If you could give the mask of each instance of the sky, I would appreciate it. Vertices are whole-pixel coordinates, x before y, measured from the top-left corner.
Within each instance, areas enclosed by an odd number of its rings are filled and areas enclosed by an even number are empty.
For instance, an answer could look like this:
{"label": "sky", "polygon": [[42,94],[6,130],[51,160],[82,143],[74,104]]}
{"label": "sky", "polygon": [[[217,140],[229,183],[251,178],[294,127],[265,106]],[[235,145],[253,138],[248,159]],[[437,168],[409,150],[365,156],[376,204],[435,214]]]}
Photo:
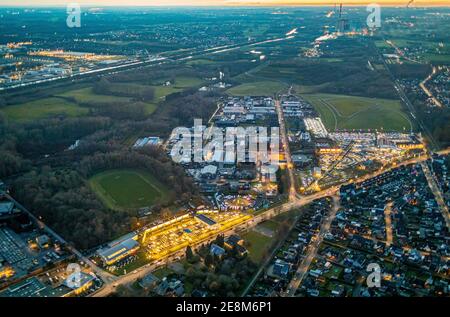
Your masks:
{"label": "sky", "polygon": [[[382,5],[406,5],[410,0],[321,0],[0,0],[0,6],[22,6],[26,7],[58,5],[63,6],[69,3],[78,3],[83,6],[135,6],[206,6],[210,5],[219,6],[248,5],[271,5],[275,6],[288,5],[334,5],[335,2],[351,5],[360,5],[372,3],[376,3]],[[450,6],[450,0],[414,0],[414,5],[418,6],[437,5]]]}

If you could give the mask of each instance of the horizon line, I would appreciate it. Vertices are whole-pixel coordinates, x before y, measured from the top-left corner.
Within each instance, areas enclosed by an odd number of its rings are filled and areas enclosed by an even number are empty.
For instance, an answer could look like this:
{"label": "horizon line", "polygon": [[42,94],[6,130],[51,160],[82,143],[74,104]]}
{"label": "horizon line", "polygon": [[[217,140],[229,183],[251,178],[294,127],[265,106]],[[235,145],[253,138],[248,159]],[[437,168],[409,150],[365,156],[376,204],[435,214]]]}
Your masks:
{"label": "horizon line", "polygon": [[[335,6],[334,2],[323,4],[311,2],[313,3],[293,4],[275,4],[265,3],[261,4],[255,3],[240,3],[232,4],[228,3],[218,4],[172,4],[150,5],[111,4],[82,4],[81,7],[98,8],[114,8],[112,7],[121,8],[127,7],[142,8],[159,8],[192,7],[190,8],[200,7],[204,8],[211,7],[217,8],[218,7],[230,8],[235,7],[256,7],[260,8],[267,7],[265,8],[290,7],[326,7]],[[413,6],[407,7],[405,2],[398,3],[394,2],[386,3],[376,3],[383,7],[390,7],[410,9],[419,8],[437,8],[435,7],[449,8],[450,4],[446,1],[445,3],[415,4]],[[43,5],[35,4],[31,5],[19,4],[4,5],[0,4],[0,8],[57,8],[66,7],[68,4],[41,4]],[[375,2],[371,1],[368,1],[366,2],[345,4],[346,7],[362,7]]]}

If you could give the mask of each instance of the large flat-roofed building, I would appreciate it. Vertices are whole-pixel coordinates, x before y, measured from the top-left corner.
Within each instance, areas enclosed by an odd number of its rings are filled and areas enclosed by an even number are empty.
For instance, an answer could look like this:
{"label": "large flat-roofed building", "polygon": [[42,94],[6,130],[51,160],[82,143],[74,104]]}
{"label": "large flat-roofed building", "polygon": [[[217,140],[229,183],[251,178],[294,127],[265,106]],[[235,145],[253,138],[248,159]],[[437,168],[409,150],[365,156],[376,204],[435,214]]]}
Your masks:
{"label": "large flat-roofed building", "polygon": [[209,226],[212,226],[217,224],[216,221],[215,221],[212,219],[203,214],[196,214],[196,217],[201,221],[205,223]]}
{"label": "large flat-roofed building", "polygon": [[0,216],[5,215],[12,214],[14,210],[14,203],[12,202],[0,202]]}
{"label": "large flat-roofed building", "polygon": [[325,138],[328,136],[328,132],[325,127],[320,117],[315,117],[317,118],[304,118],[303,120],[307,130],[311,132],[316,138]]}
{"label": "large flat-roofed building", "polygon": [[38,278],[33,277],[33,278],[28,279],[13,285],[4,291],[0,292],[0,297],[39,297],[41,292],[45,291],[46,287],[42,282],[37,279]]}
{"label": "large flat-roofed building", "polygon": [[95,278],[91,275],[80,271],[80,279],[75,283],[68,283],[66,279],[61,285],[54,287],[44,284],[38,277],[32,277],[15,284],[0,292],[0,297],[63,297],[76,296],[89,289],[93,284]]}
{"label": "large flat-roofed building", "polygon": [[133,232],[122,237],[108,244],[107,247],[101,249],[97,252],[98,254],[106,265],[111,265],[124,258],[135,253],[140,247],[140,246],[137,240],[138,238],[137,234]]}

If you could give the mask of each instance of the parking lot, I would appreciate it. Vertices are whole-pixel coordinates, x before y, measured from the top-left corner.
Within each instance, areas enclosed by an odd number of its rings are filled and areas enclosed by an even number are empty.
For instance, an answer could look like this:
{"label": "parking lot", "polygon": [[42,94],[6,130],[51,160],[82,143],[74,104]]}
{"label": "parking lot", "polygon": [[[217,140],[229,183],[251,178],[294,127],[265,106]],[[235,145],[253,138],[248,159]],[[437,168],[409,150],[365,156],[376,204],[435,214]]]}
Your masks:
{"label": "parking lot", "polygon": [[147,236],[144,242],[149,259],[154,260],[158,260],[163,258],[190,245],[198,243],[220,233],[229,228],[249,219],[251,216],[238,212],[228,212],[224,213],[210,213],[206,215],[216,223],[213,225],[209,225],[193,216],[184,218],[167,226],[165,226],[157,231],[152,233]]}

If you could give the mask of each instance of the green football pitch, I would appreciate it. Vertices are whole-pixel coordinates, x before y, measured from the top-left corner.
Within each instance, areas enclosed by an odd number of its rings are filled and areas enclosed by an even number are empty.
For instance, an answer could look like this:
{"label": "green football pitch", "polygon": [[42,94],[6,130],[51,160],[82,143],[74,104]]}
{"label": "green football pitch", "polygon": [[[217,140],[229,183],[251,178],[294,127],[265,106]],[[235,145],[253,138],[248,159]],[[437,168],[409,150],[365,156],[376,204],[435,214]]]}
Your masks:
{"label": "green football pitch", "polygon": [[108,207],[112,209],[118,209],[123,210],[150,206],[158,202],[166,200],[169,193],[168,189],[150,174],[146,172],[138,170],[110,170],[94,175],[89,181],[91,187]]}

